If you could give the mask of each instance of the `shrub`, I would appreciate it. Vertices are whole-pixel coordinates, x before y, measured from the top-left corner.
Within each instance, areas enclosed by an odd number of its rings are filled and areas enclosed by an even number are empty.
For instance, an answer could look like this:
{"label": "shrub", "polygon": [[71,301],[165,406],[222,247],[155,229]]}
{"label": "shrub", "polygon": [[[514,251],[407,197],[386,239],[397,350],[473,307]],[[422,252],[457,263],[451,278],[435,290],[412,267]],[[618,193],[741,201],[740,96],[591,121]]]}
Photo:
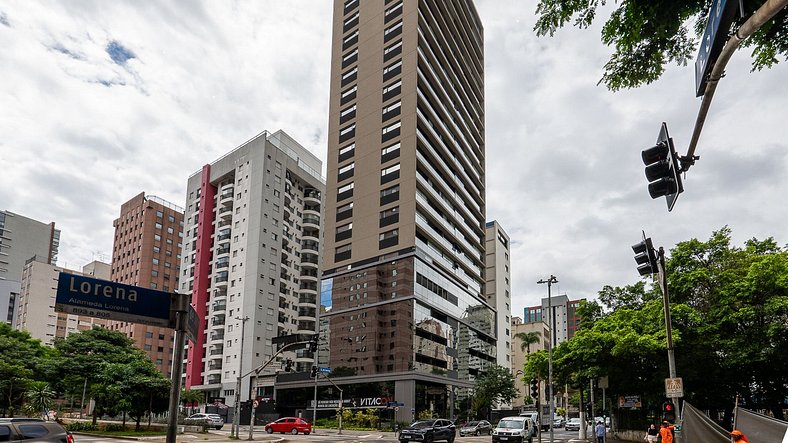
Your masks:
{"label": "shrub", "polygon": [[74,422],[66,426],[66,429],[73,432],[84,432],[97,431],[99,430],[98,426],[93,424],[90,422]]}
{"label": "shrub", "polygon": [[104,430],[107,432],[123,432],[126,430],[124,425],[122,424],[111,423],[107,424]]}

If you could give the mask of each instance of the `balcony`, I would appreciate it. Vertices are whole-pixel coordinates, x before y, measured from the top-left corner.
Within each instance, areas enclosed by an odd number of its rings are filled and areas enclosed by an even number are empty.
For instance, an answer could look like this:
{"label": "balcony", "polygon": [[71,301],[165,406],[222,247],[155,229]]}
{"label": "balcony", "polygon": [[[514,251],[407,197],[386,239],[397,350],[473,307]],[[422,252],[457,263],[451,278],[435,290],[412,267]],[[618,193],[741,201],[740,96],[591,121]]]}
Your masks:
{"label": "balcony", "polygon": [[214,302],[212,306],[214,312],[226,311],[226,301],[222,300],[221,302]]}
{"label": "balcony", "polygon": [[315,241],[309,240],[303,240],[302,243],[302,250],[306,249],[307,250],[319,251],[319,243]]}
{"label": "balcony", "polygon": [[223,346],[221,345],[212,345],[209,351],[209,355],[213,356],[218,355],[222,355],[223,353]]}
{"label": "balcony", "polygon": [[223,257],[218,259],[217,259],[213,267],[217,269],[221,268],[225,268],[229,267],[229,257]]}
{"label": "balcony", "polygon": [[305,251],[302,255],[301,260],[301,264],[312,264],[317,265],[318,263],[318,256],[308,251]]}
{"label": "balcony", "polygon": [[228,280],[229,273],[226,271],[220,271],[222,272],[218,272],[214,278],[214,282],[219,283],[226,283]]}
{"label": "balcony", "polygon": [[216,317],[212,318],[211,323],[212,326],[220,326],[225,325],[225,315],[221,315]]}
{"label": "balcony", "polygon": [[223,340],[224,338],[224,331],[219,331],[221,332],[215,332],[210,335],[210,340],[212,341],[216,341]]}
{"label": "balcony", "polygon": [[217,370],[221,370],[222,368],[222,364],[220,359],[218,363],[209,363],[208,368],[209,371]]}
{"label": "balcony", "polygon": [[231,253],[230,252],[230,247],[228,243],[227,245],[225,245],[216,249],[215,251],[215,255],[217,256],[227,254]]}
{"label": "balcony", "polygon": [[316,316],[316,308],[300,307],[298,310],[298,317],[300,318],[304,317],[314,319]]}
{"label": "balcony", "polygon": [[305,228],[306,227],[313,227],[319,229],[320,221],[320,217],[316,215],[310,214],[304,214],[302,221]]}
{"label": "balcony", "polygon": [[317,283],[314,281],[302,281],[301,280],[299,289],[302,291],[312,291],[317,292]]}
{"label": "balcony", "polygon": [[211,374],[213,375],[208,375],[206,379],[207,384],[220,384],[221,382],[221,375],[217,374]]}
{"label": "balcony", "polygon": [[299,301],[298,299],[299,304],[305,304],[316,305],[316,299],[317,299],[316,295],[312,294],[302,294],[300,295],[299,296]]}

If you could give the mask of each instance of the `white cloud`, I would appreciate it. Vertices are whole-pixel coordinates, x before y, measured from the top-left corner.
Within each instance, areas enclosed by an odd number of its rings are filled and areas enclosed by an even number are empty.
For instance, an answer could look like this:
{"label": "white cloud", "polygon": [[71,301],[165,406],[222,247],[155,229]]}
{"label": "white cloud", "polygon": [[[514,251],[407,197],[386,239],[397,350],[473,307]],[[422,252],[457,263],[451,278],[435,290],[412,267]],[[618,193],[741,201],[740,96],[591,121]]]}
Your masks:
{"label": "white cloud", "polygon": [[[55,221],[62,230],[61,261],[75,268],[93,259],[94,251],[111,252],[113,223],[121,204],[142,190],[182,205],[187,176],[260,131],[283,129],[325,161],[332,2],[297,0],[263,2],[5,2],[0,7],[0,163],[0,207],[44,221]],[[668,214],[663,201],[649,199],[639,152],[655,141],[661,121],[667,121],[678,148],[685,152],[700,101],[694,97],[693,67],[670,67],[661,81],[635,90],[612,93],[596,85],[610,50],[599,43],[599,23],[588,30],[563,29],[553,38],[534,36],[534,5],[528,2],[477,0],[485,28],[487,205],[489,219],[497,219],[512,237],[513,311],[517,316],[525,305],[537,304],[547,290],[535,281],[554,273],[560,282],[554,289],[573,298],[593,297],[603,284],[623,285],[637,281],[630,245],[638,241],[641,228],[666,248],[691,237],[707,238],[713,230],[730,224],[737,242],[752,237],[775,236],[779,244],[788,241],[785,198],[788,160],[783,119],[785,66],[750,74],[748,53],[736,54],[718,90],[698,151],[702,158],[686,177],[686,189],[673,213]],[[122,66],[113,62],[106,48],[113,40],[135,55]]]}

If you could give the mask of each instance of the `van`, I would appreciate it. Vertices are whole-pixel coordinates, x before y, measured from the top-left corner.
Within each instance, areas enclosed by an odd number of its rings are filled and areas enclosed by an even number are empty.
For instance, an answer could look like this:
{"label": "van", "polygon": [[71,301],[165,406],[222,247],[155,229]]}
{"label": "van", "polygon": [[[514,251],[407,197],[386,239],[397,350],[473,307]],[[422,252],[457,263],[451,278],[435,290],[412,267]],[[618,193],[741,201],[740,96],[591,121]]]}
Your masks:
{"label": "van", "polygon": [[506,443],[532,443],[534,435],[536,437],[536,425],[531,418],[523,416],[503,417],[492,431],[492,442],[497,443],[501,442]]}
{"label": "van", "polygon": [[539,413],[536,411],[524,411],[519,414],[519,416],[529,418],[538,428],[538,426],[540,422],[539,417]]}

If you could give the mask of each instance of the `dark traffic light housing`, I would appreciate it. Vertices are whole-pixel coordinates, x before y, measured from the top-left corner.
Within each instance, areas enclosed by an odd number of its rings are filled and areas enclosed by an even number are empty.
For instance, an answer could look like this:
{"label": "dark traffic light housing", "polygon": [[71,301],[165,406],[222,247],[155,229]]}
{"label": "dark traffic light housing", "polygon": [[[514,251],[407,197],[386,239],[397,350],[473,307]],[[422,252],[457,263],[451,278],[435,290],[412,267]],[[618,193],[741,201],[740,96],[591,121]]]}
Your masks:
{"label": "dark traffic light housing", "polygon": [[318,371],[318,367],[313,365],[311,369],[311,377],[316,379]]}
{"label": "dark traffic light housing", "polygon": [[642,159],[646,167],[644,172],[649,183],[648,188],[652,200],[665,196],[669,212],[671,211],[680,193],[684,192],[681,174],[681,165],[672,140],[669,135],[666,123],[663,122],[656,145],[642,151]]}
{"label": "dark traffic light housing", "polygon": [[284,367],[285,372],[291,372],[293,369],[293,360],[289,358],[288,357],[285,361],[285,369]]}
{"label": "dark traffic light housing", "polygon": [[642,242],[632,246],[632,248],[635,254],[635,260],[637,264],[637,270],[641,276],[658,273],[657,257],[650,238],[645,238]]}
{"label": "dark traffic light housing", "polygon": [[663,421],[674,422],[676,418],[675,407],[674,403],[671,401],[667,401],[663,403],[662,410],[662,415]]}
{"label": "dark traffic light housing", "polygon": [[531,379],[530,384],[530,393],[531,397],[536,398],[540,397],[539,396],[539,380],[535,377]]}

